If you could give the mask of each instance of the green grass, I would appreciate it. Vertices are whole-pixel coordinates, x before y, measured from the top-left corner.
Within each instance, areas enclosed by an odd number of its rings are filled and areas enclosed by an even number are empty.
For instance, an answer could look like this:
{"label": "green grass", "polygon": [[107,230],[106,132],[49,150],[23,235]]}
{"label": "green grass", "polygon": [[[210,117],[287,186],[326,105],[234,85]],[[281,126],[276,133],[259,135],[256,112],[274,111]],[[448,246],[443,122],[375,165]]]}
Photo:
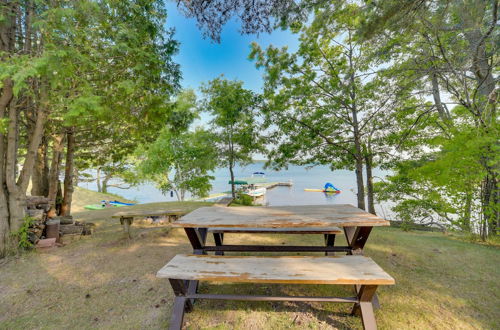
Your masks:
{"label": "green grass", "polygon": [[[41,252],[31,252],[18,257],[0,261],[0,329],[90,329],[94,328],[117,329],[161,328],[168,326],[173,300],[173,294],[167,280],[155,278],[155,273],[176,254],[191,252],[190,245],[182,230],[136,223],[132,227],[133,239],[127,240],[124,236],[118,220],[109,218],[117,209],[94,210],[75,213],[76,220],[87,220],[96,223],[96,234],[72,242],[63,247]],[[393,228],[374,228],[364,252],[396,279],[396,286],[379,288],[379,297],[382,307],[375,313],[380,329],[499,329],[500,312],[498,308],[500,293],[500,248],[493,246],[481,245],[463,241],[458,237],[431,232],[406,232]],[[188,329],[332,329],[362,328],[359,318],[348,316],[350,306],[345,304],[213,301],[198,301],[192,313],[186,314],[185,323]],[[235,285],[207,283],[200,286],[201,292],[258,294],[263,293],[311,295],[352,295],[351,287],[271,285]],[[227,242],[287,244],[322,243],[322,238],[316,236],[227,234]],[[186,202],[182,203],[156,203],[153,205],[191,210],[211,203]],[[121,211],[136,208],[146,209],[152,205],[144,204],[117,210]]]}

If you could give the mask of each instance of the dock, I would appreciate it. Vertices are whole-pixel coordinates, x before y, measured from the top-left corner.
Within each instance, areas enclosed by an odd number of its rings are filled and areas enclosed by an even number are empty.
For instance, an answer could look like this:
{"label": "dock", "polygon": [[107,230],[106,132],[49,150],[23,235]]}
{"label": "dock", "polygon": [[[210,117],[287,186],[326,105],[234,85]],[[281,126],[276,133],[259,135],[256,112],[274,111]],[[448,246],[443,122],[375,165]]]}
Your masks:
{"label": "dock", "polygon": [[[228,199],[225,199],[231,197],[231,190],[226,192],[212,194],[204,198],[194,199],[194,201],[214,202],[223,201],[221,204],[225,204]],[[291,181],[287,181],[289,182],[266,182],[254,184],[255,187],[260,188],[272,189],[276,187],[282,186],[289,187],[293,186],[293,182]]]}
{"label": "dock", "polygon": [[272,189],[279,186],[285,186],[289,187],[293,186],[293,183],[290,181],[286,182],[275,182],[263,183],[255,184],[256,187],[261,188]]}

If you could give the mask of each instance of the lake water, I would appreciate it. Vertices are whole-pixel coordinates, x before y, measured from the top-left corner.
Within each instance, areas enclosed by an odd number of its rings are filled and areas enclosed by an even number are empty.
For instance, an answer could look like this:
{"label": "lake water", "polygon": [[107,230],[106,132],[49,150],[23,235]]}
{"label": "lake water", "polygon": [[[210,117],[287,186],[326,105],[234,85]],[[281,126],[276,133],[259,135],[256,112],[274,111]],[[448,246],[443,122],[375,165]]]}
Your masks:
{"label": "lake water", "polygon": [[[246,166],[236,166],[235,175],[237,179],[249,177],[255,172],[264,172],[268,182],[285,182],[292,181],[293,187],[276,187],[267,191],[265,200],[265,204],[272,206],[295,205],[345,204],[357,205],[356,196],[356,180],[354,171],[340,170],[332,171],[326,166],[307,167],[291,165],[287,170],[274,171],[264,168],[264,162],[256,162]],[[109,192],[120,195],[128,199],[143,203],[169,201],[176,201],[176,196],[164,195],[155,187],[154,183],[140,185],[126,190],[110,187]],[[230,190],[229,179],[229,171],[225,169],[218,169],[212,174],[215,178],[212,182],[213,187],[211,193],[219,193]],[[327,194],[320,192],[305,192],[304,188],[322,188],[326,182],[330,182],[342,192],[338,194]],[[377,212],[381,215],[388,215],[388,207],[383,205],[377,205]],[[374,177],[384,178],[389,172],[374,169]],[[92,190],[97,190],[95,182],[91,183],[81,183],[80,186]]]}

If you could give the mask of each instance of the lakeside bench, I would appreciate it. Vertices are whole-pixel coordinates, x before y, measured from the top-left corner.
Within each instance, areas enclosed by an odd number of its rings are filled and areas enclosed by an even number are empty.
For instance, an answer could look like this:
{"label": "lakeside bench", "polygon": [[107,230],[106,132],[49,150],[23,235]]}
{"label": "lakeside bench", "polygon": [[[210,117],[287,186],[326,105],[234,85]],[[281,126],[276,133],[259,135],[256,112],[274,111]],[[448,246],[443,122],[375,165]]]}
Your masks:
{"label": "lakeside bench", "polygon": [[120,222],[123,227],[125,233],[130,239],[130,228],[135,218],[158,217],[168,217],[170,222],[171,222],[188,213],[188,212],[182,210],[154,209],[155,210],[137,211],[126,211],[118,212],[112,215],[112,218],[119,218]]}
{"label": "lakeside bench", "polygon": [[[238,256],[184,255],[177,255],[156,274],[158,278],[168,278],[175,294],[175,298],[170,325],[171,330],[181,329],[185,311],[192,311],[192,301],[199,299],[245,300],[256,301],[307,301],[349,303],[353,304],[352,314],[360,313],[364,329],[377,329],[373,309],[372,299],[378,285],[392,285],[396,282],[370,258],[362,256],[323,257],[311,256],[272,256],[268,257]],[[302,284],[357,285],[357,295],[353,297],[323,297],[289,296],[239,295],[215,294],[200,294],[190,289],[190,282],[209,281],[241,283]]]}

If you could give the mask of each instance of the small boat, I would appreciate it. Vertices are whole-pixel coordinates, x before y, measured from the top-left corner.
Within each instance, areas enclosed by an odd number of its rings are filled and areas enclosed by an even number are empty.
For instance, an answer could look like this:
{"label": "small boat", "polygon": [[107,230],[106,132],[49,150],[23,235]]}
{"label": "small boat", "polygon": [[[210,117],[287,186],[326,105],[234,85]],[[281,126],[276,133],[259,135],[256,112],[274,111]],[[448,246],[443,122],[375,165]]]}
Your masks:
{"label": "small boat", "polygon": [[104,204],[92,204],[90,205],[85,205],[84,208],[90,210],[98,210],[106,208]]}
{"label": "small boat", "polygon": [[121,202],[114,200],[116,201],[110,201],[109,203],[113,205],[122,206],[131,206],[136,204],[134,203],[127,203]]}
{"label": "small boat", "polygon": [[136,205],[133,203],[127,203],[116,201],[107,201],[103,200],[102,202],[101,200],[101,204],[95,204],[85,205],[84,208],[90,210],[98,210],[107,208],[112,207],[120,207]]}
{"label": "small boat", "polygon": [[243,192],[243,193],[252,197],[259,197],[264,196],[267,190],[265,187],[262,187],[260,188],[249,189]]}

